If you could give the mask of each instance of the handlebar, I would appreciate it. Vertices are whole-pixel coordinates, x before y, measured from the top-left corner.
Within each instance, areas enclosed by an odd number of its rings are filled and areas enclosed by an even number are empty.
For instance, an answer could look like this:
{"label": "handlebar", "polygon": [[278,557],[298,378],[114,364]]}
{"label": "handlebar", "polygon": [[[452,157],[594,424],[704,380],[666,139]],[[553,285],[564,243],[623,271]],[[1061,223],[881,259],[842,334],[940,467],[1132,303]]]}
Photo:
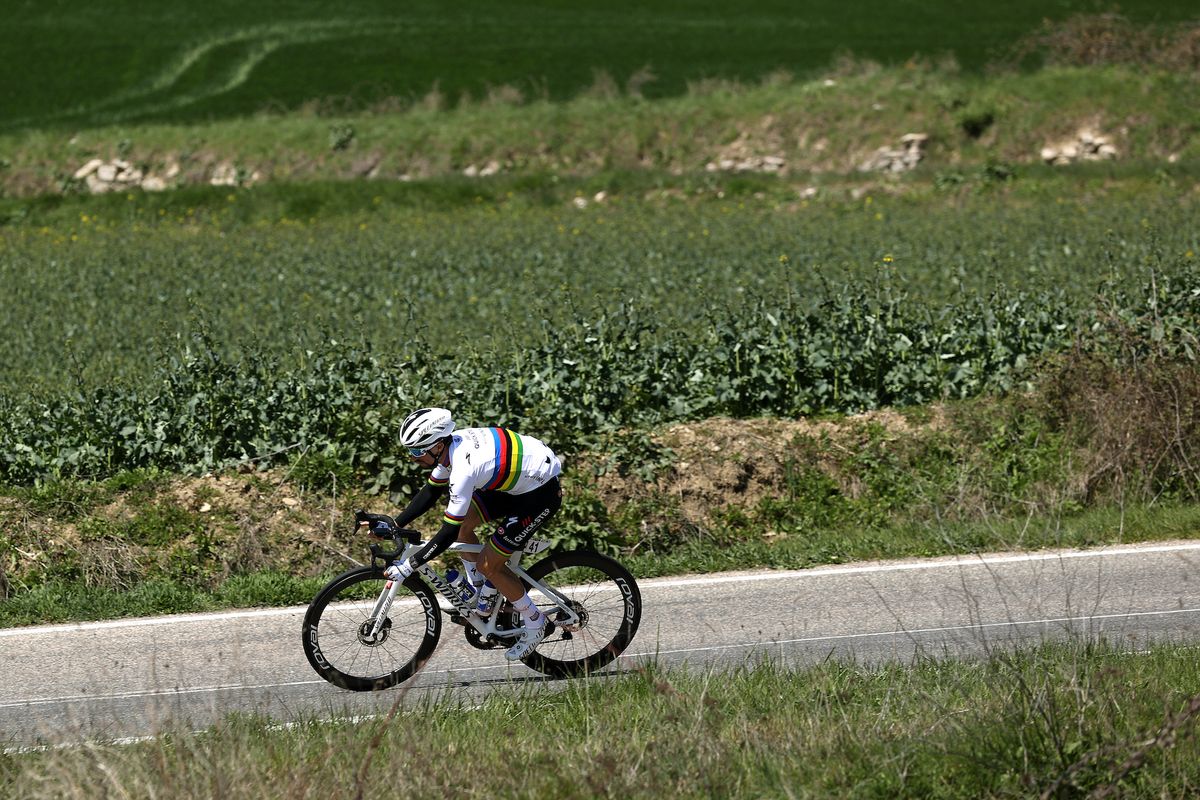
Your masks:
{"label": "handlebar", "polygon": [[400,558],[405,548],[404,542],[415,545],[423,540],[421,534],[415,530],[397,527],[395,520],[387,515],[370,513],[360,509],[355,511],[355,534],[365,529],[374,537],[392,542],[397,548],[392,552],[386,551],[380,543],[371,543],[369,547],[373,561],[380,561],[384,566]]}
{"label": "handlebar", "polygon": [[422,540],[421,534],[416,530],[405,528],[399,528],[393,518],[387,515],[370,513],[363,510],[355,510],[355,533],[360,532],[363,528],[367,528],[368,532],[377,538],[390,540],[394,542],[406,541],[411,544],[416,544]]}

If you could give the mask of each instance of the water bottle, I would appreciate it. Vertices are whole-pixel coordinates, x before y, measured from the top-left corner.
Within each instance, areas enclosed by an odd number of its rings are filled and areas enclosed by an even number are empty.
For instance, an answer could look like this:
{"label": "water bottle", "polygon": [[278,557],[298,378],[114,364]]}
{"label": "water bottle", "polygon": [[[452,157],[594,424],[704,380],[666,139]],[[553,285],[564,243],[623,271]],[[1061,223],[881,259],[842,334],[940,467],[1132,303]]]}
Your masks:
{"label": "water bottle", "polygon": [[496,588],[490,580],[486,580],[479,592],[479,598],[475,613],[484,618],[491,616],[498,598],[498,593]]}
{"label": "water bottle", "polygon": [[465,575],[459,573],[457,569],[451,568],[446,572],[446,578],[450,585],[453,592],[465,603],[470,603],[474,601],[475,597],[475,592],[473,588],[466,579]]}

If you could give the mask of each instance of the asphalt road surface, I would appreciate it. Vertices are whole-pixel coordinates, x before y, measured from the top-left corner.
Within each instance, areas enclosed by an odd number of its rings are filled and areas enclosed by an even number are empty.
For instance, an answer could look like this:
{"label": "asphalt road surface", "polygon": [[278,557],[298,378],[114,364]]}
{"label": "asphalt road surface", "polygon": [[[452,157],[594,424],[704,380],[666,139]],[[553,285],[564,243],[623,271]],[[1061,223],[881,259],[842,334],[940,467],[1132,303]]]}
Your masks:
{"label": "asphalt road surface", "polygon": [[[766,657],[788,664],[804,664],[832,657],[867,663],[920,658],[979,657],[991,650],[1072,637],[1105,638],[1135,649],[1154,641],[1200,641],[1200,541],[1089,550],[997,555],[849,565],[799,571],[762,571],[641,581],[644,617],[632,647],[608,671],[620,673],[647,661],[704,668],[734,666]],[[304,608],[294,607],[0,630],[0,748],[148,736],[164,730],[202,729],[232,711],[265,714],[278,721],[386,713],[398,699],[409,704],[443,693],[459,694],[469,701],[494,691],[552,691],[562,683],[547,680],[522,665],[508,666],[501,652],[470,649],[457,626],[445,624],[439,650],[420,673],[400,688],[369,694],[348,693],[324,682],[311,670],[299,645]]]}

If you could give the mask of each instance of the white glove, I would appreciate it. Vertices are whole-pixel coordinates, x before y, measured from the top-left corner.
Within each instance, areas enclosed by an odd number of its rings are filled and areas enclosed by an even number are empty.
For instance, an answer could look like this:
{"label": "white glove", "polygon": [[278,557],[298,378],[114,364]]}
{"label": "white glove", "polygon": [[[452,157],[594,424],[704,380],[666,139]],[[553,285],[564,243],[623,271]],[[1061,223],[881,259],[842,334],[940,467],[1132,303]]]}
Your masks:
{"label": "white glove", "polygon": [[412,575],[414,570],[407,558],[403,561],[395,562],[384,570],[384,576],[390,580],[402,582]]}

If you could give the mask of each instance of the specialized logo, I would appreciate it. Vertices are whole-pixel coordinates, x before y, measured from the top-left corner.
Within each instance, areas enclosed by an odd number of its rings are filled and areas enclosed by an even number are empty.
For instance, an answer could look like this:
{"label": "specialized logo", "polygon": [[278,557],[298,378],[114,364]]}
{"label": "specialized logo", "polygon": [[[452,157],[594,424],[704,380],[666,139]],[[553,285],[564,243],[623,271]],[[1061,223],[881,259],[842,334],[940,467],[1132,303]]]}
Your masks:
{"label": "specialized logo", "polygon": [[522,521],[523,528],[522,533],[525,534],[530,532],[538,526],[548,517],[552,510],[548,508],[542,511],[536,518],[531,519],[527,517]]}
{"label": "specialized logo", "polygon": [[468,603],[456,592],[452,586],[437,573],[426,565],[422,565],[419,570],[420,574],[433,584],[436,589],[459,610],[469,614],[474,608],[473,604]]}

